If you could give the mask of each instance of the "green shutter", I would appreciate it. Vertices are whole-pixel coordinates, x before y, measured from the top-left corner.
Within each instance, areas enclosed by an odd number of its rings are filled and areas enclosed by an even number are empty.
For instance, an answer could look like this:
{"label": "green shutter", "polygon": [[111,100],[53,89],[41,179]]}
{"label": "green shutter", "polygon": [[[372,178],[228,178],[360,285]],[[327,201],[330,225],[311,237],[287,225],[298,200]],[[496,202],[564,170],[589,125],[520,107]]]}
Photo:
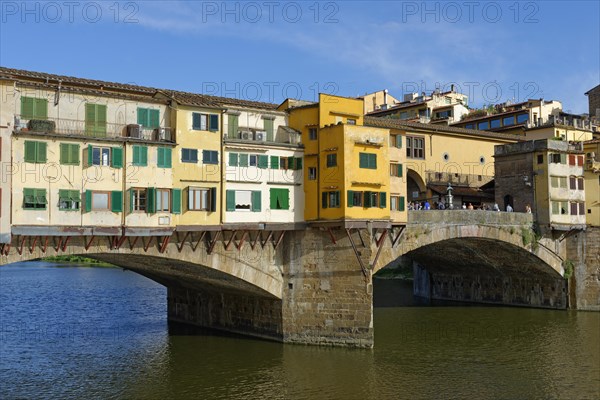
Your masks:
{"label": "green shutter", "polygon": [[236,153],[229,153],[229,166],[238,166],[238,154]]}
{"label": "green shutter", "polygon": [[107,110],[106,105],[102,105],[89,103],[86,103],[85,120],[86,130],[86,134],[93,136],[97,136],[102,137],[106,136]]}
{"label": "green shutter", "polygon": [[226,211],[235,211],[235,191],[231,190],[227,190],[226,193]]}
{"label": "green shutter", "polygon": [[364,199],[364,207],[371,207],[371,192],[369,191],[367,191],[363,193]]}
{"label": "green shutter", "polygon": [[172,156],[172,149],[170,148],[159,147],[157,150],[157,156],[158,154],[157,166],[161,168],[171,168]]}
{"label": "green shutter", "polygon": [[107,105],[96,105],[96,125],[95,129],[96,131],[96,135],[103,137],[106,136],[107,111]]}
{"label": "green shutter", "polygon": [[288,163],[287,168],[293,170],[295,165],[294,160],[295,160],[293,156],[289,156],[291,157],[288,157]]}
{"label": "green shutter", "polygon": [[87,166],[91,166],[93,161],[93,146],[91,145],[90,144],[87,148]]}
{"label": "green shutter", "polygon": [[218,131],[219,129],[219,120],[218,115],[214,114],[211,114],[209,117],[209,130],[212,131]]}
{"label": "green shutter", "polygon": [[370,154],[369,157],[369,168],[373,169],[377,169],[377,154]]}
{"label": "green shutter", "polygon": [[151,187],[147,189],[147,196],[146,200],[147,208],[146,206],[147,213],[155,213],[156,211],[156,188]]}
{"label": "green shutter", "polygon": [[277,189],[271,188],[269,194],[270,192],[270,209],[272,210],[277,208]]}
{"label": "green shutter", "polygon": [[365,153],[359,153],[359,168],[368,168],[368,161],[367,154]]}
{"label": "green shutter", "polygon": [[96,109],[95,104],[86,103],[85,110],[85,116],[86,134],[88,135],[92,135],[94,134],[96,117]]}
{"label": "green shutter", "polygon": [[138,124],[144,126],[142,127],[147,127],[148,125],[148,112],[149,110],[145,108],[137,108],[137,122]]}
{"label": "green shutter", "polygon": [[261,210],[261,198],[262,192],[260,191],[252,191],[252,202],[251,211],[256,212],[260,212]]}
{"label": "green shutter", "polygon": [[148,162],[148,147],[146,146],[138,146],[134,145],[133,148],[133,165],[140,166],[147,166]]}
{"label": "green shutter", "polygon": [[140,159],[140,146],[138,146],[134,145],[132,148],[133,158],[132,156],[132,161],[133,165],[139,165]]}
{"label": "green shutter", "polygon": [[566,164],[566,154],[562,153],[560,155],[560,163],[562,164]]}
{"label": "green shutter", "polygon": [[322,208],[327,208],[327,199],[328,193],[326,192],[322,192]]}
{"label": "green shutter", "polygon": [[402,148],[402,136],[400,135],[396,135],[396,147],[398,148]]}
{"label": "green shutter", "polygon": [[279,169],[279,157],[277,156],[272,156],[270,157],[271,169]]}
{"label": "green shutter", "polygon": [[114,212],[122,212],[123,210],[123,192],[121,191],[112,191],[111,194],[111,211]]}
{"label": "green shutter", "polygon": [[181,189],[172,189],[172,213],[175,214],[181,214],[182,201],[181,194]]}
{"label": "green shutter", "polygon": [[241,153],[240,155],[239,153],[239,166],[242,167],[247,167],[248,165],[248,154]]}
{"label": "green shutter", "polygon": [[152,129],[157,128],[160,126],[160,121],[159,123],[160,118],[160,114],[159,110],[149,110],[149,118],[148,127]]}
{"label": "green shutter", "polygon": [[209,211],[213,211],[212,212],[216,211],[217,203],[217,189],[215,188],[210,188],[210,207]]}
{"label": "green shutter", "polygon": [[265,130],[267,134],[267,138],[266,140],[271,142],[274,141],[274,121],[271,119],[264,119],[264,130]]}
{"label": "green shutter", "polygon": [[129,211],[131,214],[134,210],[134,189],[130,189],[126,192],[128,192],[129,200]]}
{"label": "green shutter", "polygon": [[259,155],[258,158],[258,168],[264,169],[268,168],[268,156],[264,155]]}
{"label": "green shutter", "polygon": [[386,208],[387,196],[386,192],[380,192],[379,196],[380,202],[379,207],[380,205],[380,208]]}
{"label": "green shutter", "polygon": [[404,211],[405,209],[405,198],[406,197],[402,196],[400,197],[399,198],[399,211]]}
{"label": "green shutter", "polygon": [[85,193],[85,210],[86,212],[90,212],[92,208],[92,192],[91,190],[87,190]]}
{"label": "green shutter", "polygon": [[47,119],[48,103],[47,99],[35,99],[34,102],[34,113],[33,115],[35,119]]}
{"label": "green shutter", "polygon": [[63,164],[69,164],[70,162],[70,145],[68,144],[61,143],[60,146],[60,163]]}
{"label": "green shutter", "polygon": [[35,163],[36,161],[36,152],[37,154],[36,147],[37,149],[36,142],[32,141],[25,141],[24,144],[24,158],[25,162]]}
{"label": "green shutter", "polygon": [[21,117],[25,119],[33,119],[34,117],[34,98],[25,97],[21,97]]}
{"label": "green shutter", "polygon": [[167,148],[166,150],[165,148],[165,159],[166,167],[168,168],[172,168],[172,150],[171,148]]}
{"label": "green shutter", "polygon": [[347,193],[347,206],[349,207],[353,207],[353,193],[355,192],[348,190]]}
{"label": "green shutter", "polygon": [[228,115],[228,135],[230,139],[233,138],[237,138],[239,126],[239,119],[238,115]]}
{"label": "green shutter", "polygon": [[289,204],[290,200],[289,195],[289,189],[280,189],[280,197],[281,201],[282,209],[289,210]]}
{"label": "green shutter", "polygon": [[119,147],[116,147],[111,149],[112,156],[111,159],[111,166],[114,168],[122,168],[123,164],[123,149]]}
{"label": "green shutter", "polygon": [[403,166],[402,164],[398,164],[397,175],[398,177],[402,177],[403,175]]}
{"label": "green shutter", "polygon": [[39,163],[46,163],[47,159],[47,143],[45,142],[37,142],[37,148],[36,161]]}
{"label": "green shutter", "polygon": [[295,159],[295,164],[296,170],[302,170],[302,157],[299,157]]}

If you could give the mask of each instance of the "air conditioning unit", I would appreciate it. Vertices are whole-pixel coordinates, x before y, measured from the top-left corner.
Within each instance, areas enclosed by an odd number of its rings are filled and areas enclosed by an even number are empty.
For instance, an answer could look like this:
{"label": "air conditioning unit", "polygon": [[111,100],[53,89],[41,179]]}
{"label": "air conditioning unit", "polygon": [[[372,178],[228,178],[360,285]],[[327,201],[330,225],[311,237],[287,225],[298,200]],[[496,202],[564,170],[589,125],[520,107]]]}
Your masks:
{"label": "air conditioning unit", "polygon": [[246,140],[252,140],[252,138],[253,136],[251,131],[241,131],[241,139]]}
{"label": "air conditioning unit", "polygon": [[137,138],[141,138],[142,136],[142,125],[138,124],[130,124],[128,125],[127,126],[127,135],[128,137]]}
{"label": "air conditioning unit", "polygon": [[170,128],[157,128],[154,130],[155,140],[160,141],[165,141],[170,142],[172,141]]}
{"label": "air conditioning unit", "polygon": [[265,141],[266,139],[266,132],[264,131],[259,131],[255,132],[255,140],[258,141]]}

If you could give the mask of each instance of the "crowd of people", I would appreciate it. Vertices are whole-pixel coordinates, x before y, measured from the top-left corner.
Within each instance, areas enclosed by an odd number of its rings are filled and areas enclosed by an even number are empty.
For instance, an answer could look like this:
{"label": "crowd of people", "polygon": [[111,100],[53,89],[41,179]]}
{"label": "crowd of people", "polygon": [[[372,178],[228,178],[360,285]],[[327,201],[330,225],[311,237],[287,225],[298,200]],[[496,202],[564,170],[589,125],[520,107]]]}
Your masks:
{"label": "crowd of people", "polygon": [[[433,205],[427,200],[420,202],[408,202],[408,211],[417,210],[435,210],[456,209],[471,210],[494,211],[500,212],[501,210],[498,204],[494,203],[493,205],[487,204],[482,204],[474,205],[471,203],[463,202],[461,206],[457,207],[456,206],[450,207],[442,201],[438,202],[433,202]],[[514,212],[513,208],[509,203],[503,211],[510,212]],[[528,213],[532,213],[531,207],[528,203],[525,208],[524,212]]]}

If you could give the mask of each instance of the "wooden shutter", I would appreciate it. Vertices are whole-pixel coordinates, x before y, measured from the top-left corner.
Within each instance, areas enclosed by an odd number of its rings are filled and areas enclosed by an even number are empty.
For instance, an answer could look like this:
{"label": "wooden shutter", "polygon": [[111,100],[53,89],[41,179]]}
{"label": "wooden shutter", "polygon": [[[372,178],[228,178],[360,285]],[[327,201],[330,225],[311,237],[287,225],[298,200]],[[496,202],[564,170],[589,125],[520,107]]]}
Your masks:
{"label": "wooden shutter", "polygon": [[279,192],[280,204],[282,205],[282,209],[288,210],[289,208],[289,204],[290,200],[289,195],[289,189],[280,189]]}
{"label": "wooden shutter", "polygon": [[93,162],[93,146],[91,145],[90,144],[87,148],[87,166],[91,166]]}
{"label": "wooden shutter", "polygon": [[134,210],[134,196],[135,190],[132,188],[127,191],[127,195],[129,196],[129,211],[131,214]]}
{"label": "wooden shutter", "polygon": [[387,200],[387,193],[385,192],[380,192],[379,195],[380,204],[379,205],[380,208],[386,208]]}
{"label": "wooden shutter", "polygon": [[402,177],[403,175],[403,166],[402,164],[398,164],[397,167],[397,175],[398,177]]}
{"label": "wooden shutter", "polygon": [[214,114],[211,114],[209,120],[209,130],[212,131],[218,131],[219,129],[219,119],[218,115]]}
{"label": "wooden shutter", "polygon": [[264,128],[267,134],[267,141],[273,141],[274,139],[274,121],[271,119],[264,119]]}
{"label": "wooden shutter", "polygon": [[347,192],[347,206],[349,207],[353,207],[354,204],[353,199],[354,195],[353,197],[354,192],[349,190]]}
{"label": "wooden shutter", "polygon": [[70,162],[70,145],[68,144],[61,143],[60,146],[60,163],[63,164],[69,164]]}
{"label": "wooden shutter", "polygon": [[111,211],[114,212],[122,212],[123,210],[123,192],[121,191],[112,191],[111,194]]}
{"label": "wooden shutter", "polygon": [[299,157],[295,159],[295,169],[298,170],[302,170],[302,157]]}
{"label": "wooden shutter", "polygon": [[242,167],[247,167],[248,165],[248,154],[240,153],[239,156],[239,166]]}
{"label": "wooden shutter", "polygon": [[21,117],[25,119],[33,119],[34,117],[34,98],[26,97],[21,97]]}
{"label": "wooden shutter", "polygon": [[90,212],[92,209],[92,192],[91,190],[87,190],[85,193],[85,210],[86,212]]}
{"label": "wooden shutter", "polygon": [[160,126],[160,114],[159,110],[148,110],[149,114],[149,118],[148,127],[152,129],[157,128]]}
{"label": "wooden shutter", "polygon": [[260,212],[261,210],[261,198],[262,192],[260,191],[252,191],[252,202],[251,211],[256,212]]}
{"label": "wooden shutter", "polygon": [[228,135],[230,139],[232,138],[236,138],[238,134],[239,124],[239,116],[237,115],[228,115]]}
{"label": "wooden shutter", "polygon": [[148,162],[148,147],[146,146],[140,146],[140,165],[145,166],[147,166]]}
{"label": "wooden shutter", "polygon": [[181,189],[172,189],[172,213],[175,214],[181,214],[182,199],[181,198]]}
{"label": "wooden shutter", "polygon": [[258,168],[264,169],[268,168],[268,156],[264,155],[259,155],[258,158]]}
{"label": "wooden shutter", "polygon": [[235,211],[235,191],[231,190],[227,190],[226,193],[226,211]]}
{"label": "wooden shutter", "polygon": [[229,153],[229,166],[238,166],[238,154],[236,153]]}
{"label": "wooden shutter", "polygon": [[367,191],[365,192],[364,193],[364,206],[367,207],[371,207],[371,193],[373,192]]}
{"label": "wooden shutter", "polygon": [[279,157],[277,156],[271,156],[270,159],[271,159],[270,161],[271,165],[271,169],[279,169]]}
{"label": "wooden shutter", "polygon": [[399,211],[404,211],[405,209],[405,198],[404,196],[400,196],[399,199]]}
{"label": "wooden shutter", "polygon": [[201,122],[201,114],[197,113],[192,113],[192,129],[196,130],[200,130]]}
{"label": "wooden shutter", "polygon": [[328,193],[326,192],[322,192],[322,208],[327,208],[327,200]]}
{"label": "wooden shutter", "polygon": [[132,161],[133,165],[139,165],[140,161],[140,146],[138,146],[134,145],[132,149],[133,157]]}
{"label": "wooden shutter", "polygon": [[45,142],[36,142],[36,162],[41,163],[46,163],[47,159],[47,143]]}
{"label": "wooden shutter", "polygon": [[155,213],[156,211],[156,188],[151,187],[147,189],[146,208],[148,213]]}
{"label": "wooden shutter", "polygon": [[148,125],[148,112],[149,110],[145,108],[137,108],[137,123],[145,127],[149,126]]}
{"label": "wooden shutter", "polygon": [[210,204],[209,211],[213,211],[212,212],[216,211],[217,203],[217,189],[215,188],[210,188]]}
{"label": "wooden shutter", "polygon": [[37,119],[47,119],[48,103],[47,99],[34,99],[34,118]]}
{"label": "wooden shutter", "polygon": [[36,142],[32,141],[25,141],[24,144],[24,158],[25,162],[35,163],[36,161],[37,149]]}
{"label": "wooden shutter", "polygon": [[272,210],[277,209],[277,194],[278,189],[272,188],[270,190],[270,209]]}
{"label": "wooden shutter", "polygon": [[111,148],[111,166],[114,168],[122,168],[123,164],[123,149],[119,147],[114,147],[116,148]]}
{"label": "wooden shutter", "polygon": [[291,156],[286,159],[288,160],[287,163],[287,168],[293,170],[295,169],[294,165],[295,166],[294,162],[295,158],[292,156]]}
{"label": "wooden shutter", "polygon": [[368,155],[365,153],[359,153],[359,168],[368,168]]}

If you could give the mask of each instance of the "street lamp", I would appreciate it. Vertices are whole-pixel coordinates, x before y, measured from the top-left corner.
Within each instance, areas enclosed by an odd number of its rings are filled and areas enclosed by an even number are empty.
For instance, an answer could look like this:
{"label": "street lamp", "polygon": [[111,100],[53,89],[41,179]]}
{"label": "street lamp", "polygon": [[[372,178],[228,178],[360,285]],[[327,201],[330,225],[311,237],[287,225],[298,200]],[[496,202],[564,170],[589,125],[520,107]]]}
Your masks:
{"label": "street lamp", "polygon": [[447,192],[446,197],[447,208],[449,209],[453,209],[453,199],[452,192],[454,189],[451,185],[449,182],[446,191]]}

